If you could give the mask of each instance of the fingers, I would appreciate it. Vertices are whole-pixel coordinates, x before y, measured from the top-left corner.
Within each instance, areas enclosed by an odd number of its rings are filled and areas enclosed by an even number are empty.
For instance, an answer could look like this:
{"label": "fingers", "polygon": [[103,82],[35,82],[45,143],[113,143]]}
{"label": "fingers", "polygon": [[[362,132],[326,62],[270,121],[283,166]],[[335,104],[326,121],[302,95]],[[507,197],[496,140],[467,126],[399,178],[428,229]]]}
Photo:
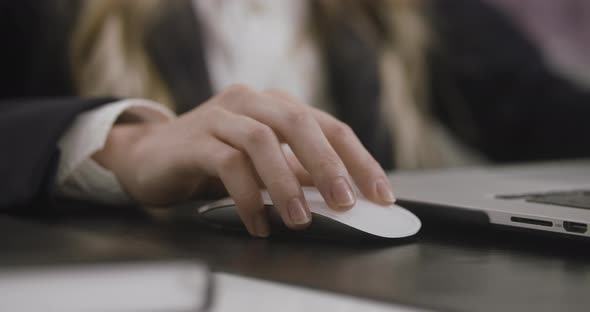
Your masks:
{"label": "fingers", "polygon": [[[389,180],[381,167],[365,148],[349,126],[326,113],[316,109],[312,109],[311,112],[316,119],[331,144],[341,158],[351,174],[358,187],[365,197],[375,202],[383,204],[393,204],[395,200]],[[296,99],[281,91],[272,91],[268,93],[272,96],[284,99],[288,101],[296,103]]]}
{"label": "fingers", "polygon": [[352,186],[347,168],[331,145],[308,107],[268,94],[259,94],[244,87],[234,87],[226,91],[226,108],[234,113],[250,117],[270,127],[287,142],[303,166],[311,175],[315,184],[330,207],[337,209],[349,209],[356,203],[356,195]]}
{"label": "fingers", "polygon": [[305,228],[311,220],[311,215],[298,180],[285,158],[278,139],[271,128],[251,118],[234,114],[221,109],[218,114],[225,114],[218,120],[225,120],[226,124],[216,123],[212,126],[212,132],[216,137],[246,153],[243,157],[248,157],[256,170],[286,225],[293,229]]}
{"label": "fingers", "polygon": [[375,202],[387,205],[395,203],[395,199],[390,182],[382,168],[364,147],[360,141],[349,127],[326,113],[316,110],[314,113],[328,139],[343,161],[346,165],[358,187],[365,197]]}
{"label": "fingers", "polygon": [[269,237],[270,230],[267,213],[265,209],[254,169],[247,156],[240,151],[222,142],[214,140],[211,140],[206,144],[199,146],[208,150],[206,154],[212,156],[203,159],[201,166],[206,167],[211,175],[219,176],[229,194],[234,200],[238,209],[239,216],[250,234],[257,237]]}

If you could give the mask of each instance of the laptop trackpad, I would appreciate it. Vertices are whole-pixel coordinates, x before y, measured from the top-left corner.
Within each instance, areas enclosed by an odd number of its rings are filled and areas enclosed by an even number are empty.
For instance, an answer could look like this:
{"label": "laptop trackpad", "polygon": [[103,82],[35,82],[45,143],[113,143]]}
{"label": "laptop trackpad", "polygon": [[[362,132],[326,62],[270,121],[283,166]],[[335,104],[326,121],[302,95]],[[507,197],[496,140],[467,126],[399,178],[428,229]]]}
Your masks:
{"label": "laptop trackpad", "polygon": [[495,196],[498,198],[508,200],[523,199],[528,202],[570,207],[586,209],[590,209],[590,190],[570,190],[568,191],[556,191],[541,193],[520,194],[514,195],[503,195]]}

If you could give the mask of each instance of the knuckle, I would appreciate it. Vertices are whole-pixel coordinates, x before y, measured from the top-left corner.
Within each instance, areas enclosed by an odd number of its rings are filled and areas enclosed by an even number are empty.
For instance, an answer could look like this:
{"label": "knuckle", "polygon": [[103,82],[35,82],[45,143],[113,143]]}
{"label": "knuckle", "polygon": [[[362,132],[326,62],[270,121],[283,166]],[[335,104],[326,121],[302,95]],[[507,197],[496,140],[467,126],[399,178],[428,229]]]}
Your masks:
{"label": "knuckle", "polygon": [[205,108],[204,107],[203,114],[204,114],[206,119],[214,120],[218,120],[227,116],[227,112],[224,108],[217,106],[210,106]]}
{"label": "knuckle", "polygon": [[233,99],[246,99],[251,97],[257,93],[250,87],[246,85],[242,84],[235,84],[226,88],[224,92],[223,91],[223,96],[226,97]]}
{"label": "knuckle", "polygon": [[230,110],[236,110],[238,111],[259,100],[259,94],[255,90],[250,87],[246,85],[240,84],[236,84],[227,88],[222,94],[220,100],[222,104]]}
{"label": "knuckle", "polygon": [[336,139],[348,139],[355,136],[354,132],[350,126],[342,122],[337,122],[333,125],[332,125],[329,131],[330,133],[329,135]]}
{"label": "knuckle", "polygon": [[247,160],[246,156],[241,151],[234,149],[229,149],[218,156],[219,162],[218,166],[220,171],[225,172],[231,172],[237,166],[241,166],[245,164]]}
{"label": "knuckle", "polygon": [[252,89],[248,86],[244,84],[235,83],[237,84],[233,84],[226,88],[226,93],[230,94],[232,93],[236,94],[240,94],[252,92]]}
{"label": "knuckle", "polygon": [[367,158],[365,161],[365,162],[370,165],[368,166],[374,168],[375,171],[381,174],[382,172],[383,174],[383,170],[380,163],[368,152],[367,153]]}
{"label": "knuckle", "polygon": [[380,177],[385,176],[385,174],[380,164],[375,160],[371,158],[371,160],[368,160],[367,163],[369,164],[368,167],[367,172],[370,172],[370,175],[374,176],[376,178]]}
{"label": "knuckle", "polygon": [[289,125],[305,127],[314,121],[314,119],[310,112],[306,109],[302,107],[298,107],[294,105],[290,105],[292,106],[288,108],[286,115],[287,115],[287,121]]}
{"label": "knuckle", "polygon": [[265,144],[272,141],[274,139],[275,135],[273,131],[269,126],[262,124],[254,124],[247,130],[246,135],[247,140],[250,144],[255,145]]}
{"label": "knuckle", "polygon": [[286,91],[282,89],[274,88],[270,89],[269,89],[267,93],[282,99],[290,102],[294,102],[295,99],[294,98],[291,94]]}

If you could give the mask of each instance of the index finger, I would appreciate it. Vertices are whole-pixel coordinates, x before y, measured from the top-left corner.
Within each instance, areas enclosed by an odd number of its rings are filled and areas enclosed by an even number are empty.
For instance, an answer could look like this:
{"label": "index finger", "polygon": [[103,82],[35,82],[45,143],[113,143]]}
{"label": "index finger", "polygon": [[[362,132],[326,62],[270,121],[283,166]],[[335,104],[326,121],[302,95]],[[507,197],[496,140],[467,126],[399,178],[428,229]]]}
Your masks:
{"label": "index finger", "polygon": [[350,209],[356,202],[356,196],[346,167],[324,134],[320,126],[307,105],[292,102],[282,98],[274,96],[270,93],[259,94],[252,91],[242,90],[236,90],[241,92],[232,96],[240,96],[241,101],[226,101],[229,110],[252,118],[269,126],[287,142],[303,166],[312,176],[314,183],[330,207],[336,209]]}

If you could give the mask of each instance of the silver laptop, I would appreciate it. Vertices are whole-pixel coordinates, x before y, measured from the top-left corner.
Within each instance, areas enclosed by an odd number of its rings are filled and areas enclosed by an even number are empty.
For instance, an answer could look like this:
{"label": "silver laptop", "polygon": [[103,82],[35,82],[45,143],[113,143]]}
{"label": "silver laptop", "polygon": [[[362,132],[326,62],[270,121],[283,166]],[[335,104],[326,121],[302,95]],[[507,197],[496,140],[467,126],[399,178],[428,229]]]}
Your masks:
{"label": "silver laptop", "polygon": [[419,217],[432,217],[461,220],[469,222],[488,222],[493,224],[581,236],[590,236],[590,159],[574,161],[496,167],[453,169],[438,171],[402,171],[390,175],[399,204],[414,211]]}

